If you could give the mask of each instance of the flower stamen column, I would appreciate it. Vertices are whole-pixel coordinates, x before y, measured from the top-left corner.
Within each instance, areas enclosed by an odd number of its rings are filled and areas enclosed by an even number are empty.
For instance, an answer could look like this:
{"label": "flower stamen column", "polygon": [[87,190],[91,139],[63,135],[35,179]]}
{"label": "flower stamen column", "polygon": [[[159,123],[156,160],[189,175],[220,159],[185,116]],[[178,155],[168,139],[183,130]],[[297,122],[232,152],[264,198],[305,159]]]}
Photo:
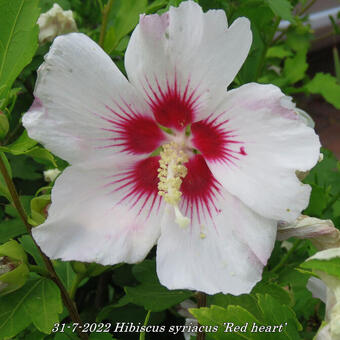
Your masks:
{"label": "flower stamen column", "polygon": [[184,164],[190,159],[183,149],[184,146],[171,141],[170,143],[163,145],[163,150],[160,154],[161,158],[159,162],[160,166],[158,170],[159,174],[158,175],[159,180],[158,187],[159,190],[158,194],[163,197],[167,203],[174,206],[176,220],[175,220],[178,225],[183,228],[187,227],[190,222],[190,219],[182,214],[178,206],[182,195],[180,188],[183,179],[187,174],[187,169]]}

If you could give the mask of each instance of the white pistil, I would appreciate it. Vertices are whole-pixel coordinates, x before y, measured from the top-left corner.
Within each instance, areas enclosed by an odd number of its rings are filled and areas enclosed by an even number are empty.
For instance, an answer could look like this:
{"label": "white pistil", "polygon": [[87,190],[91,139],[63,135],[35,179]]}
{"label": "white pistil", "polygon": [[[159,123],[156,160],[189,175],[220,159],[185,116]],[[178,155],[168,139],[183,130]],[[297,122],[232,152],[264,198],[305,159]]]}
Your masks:
{"label": "white pistil", "polygon": [[188,161],[188,156],[183,151],[183,145],[180,145],[174,142],[170,142],[170,143],[163,145],[163,150],[160,154],[161,158],[159,162],[160,164],[159,172],[158,176],[159,180],[158,187],[159,191],[158,194],[164,197],[166,202],[174,206],[176,219],[175,220],[178,225],[183,228],[187,227],[190,222],[190,219],[182,214],[179,209],[178,204],[180,201],[182,194],[180,191],[180,187],[182,183],[182,179],[187,175],[187,168],[183,164]]}
{"label": "white pistil", "polygon": [[177,204],[174,206],[175,214],[176,217],[175,222],[182,228],[186,228],[189,224],[191,219],[183,215],[180,211]]}

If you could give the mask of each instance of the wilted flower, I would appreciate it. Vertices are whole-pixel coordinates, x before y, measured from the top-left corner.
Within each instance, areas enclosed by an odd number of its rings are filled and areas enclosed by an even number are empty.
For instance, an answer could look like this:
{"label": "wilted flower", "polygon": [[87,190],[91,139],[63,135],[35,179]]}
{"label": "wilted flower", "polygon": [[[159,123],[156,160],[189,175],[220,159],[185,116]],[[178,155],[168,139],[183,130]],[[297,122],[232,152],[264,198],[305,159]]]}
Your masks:
{"label": "wilted flower", "polygon": [[27,265],[27,257],[21,245],[13,240],[11,240],[1,245],[0,246],[0,296],[8,294],[18,289],[24,285],[27,279],[29,272]]}
{"label": "wilted flower", "polygon": [[1,281],[1,275],[2,275],[9,272],[13,269],[15,268],[12,264],[8,262],[8,258],[7,258],[3,256],[1,257],[0,258],[0,292],[5,289],[8,285],[8,283],[5,283]]}
{"label": "wilted flower", "polygon": [[188,1],[162,15],[142,15],[131,37],[125,56],[126,79],[99,46],[83,34],[72,34],[56,38],[39,72],[35,93],[36,99],[29,112],[24,115],[23,122],[30,136],[71,164],[57,179],[52,192],[52,202],[46,222],[33,230],[34,239],[51,258],[113,264],[121,262],[134,263],[142,260],[157,242],[157,272],[162,284],[171,289],[180,288],[200,290],[211,294],[219,292],[238,294],[249,292],[261,277],[262,269],[271,253],[275,239],[278,220],[294,221],[308,204],[310,187],[301,183],[295,175],[296,170],[305,171],[314,166],[319,156],[319,140],[314,131],[299,120],[294,111],[281,105],[284,95],[276,86],[253,83],[225,92],[247,56],[252,41],[249,20],[239,17],[228,29],[225,13],[219,9],[204,13],[198,4]]}
{"label": "wilted flower", "polygon": [[[321,279],[321,280],[313,277],[308,281],[307,287],[312,293],[314,297],[321,299],[326,305],[325,321],[320,328],[314,340],[340,340],[340,281],[339,277],[327,274],[321,270],[316,272]],[[317,253],[306,261],[315,259],[322,260],[328,260],[336,258],[340,258],[340,247],[338,248],[328,249]]]}
{"label": "wilted flower", "polygon": [[51,42],[56,36],[68,33],[77,31],[77,27],[73,17],[73,14],[71,10],[64,11],[56,2],[51,9],[45,13],[41,14],[37,22],[39,26],[39,43],[42,44],[49,41]]}
{"label": "wilted flower", "polygon": [[297,220],[292,223],[282,222],[278,222],[278,229],[277,240],[285,240],[291,237],[301,238],[302,239],[310,239],[315,246],[318,250],[322,250],[332,248],[340,247],[340,231],[336,228],[331,220],[322,220],[317,218],[301,215]]}

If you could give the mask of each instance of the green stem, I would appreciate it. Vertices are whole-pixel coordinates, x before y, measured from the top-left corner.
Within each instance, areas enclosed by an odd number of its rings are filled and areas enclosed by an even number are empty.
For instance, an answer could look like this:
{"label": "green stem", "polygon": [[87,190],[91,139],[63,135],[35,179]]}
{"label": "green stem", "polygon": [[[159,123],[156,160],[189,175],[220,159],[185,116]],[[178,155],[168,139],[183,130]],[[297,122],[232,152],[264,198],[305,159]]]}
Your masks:
{"label": "green stem", "polygon": [[292,247],[285,255],[281,260],[271,271],[273,273],[275,273],[279,271],[286,263],[290,257],[302,242],[304,240],[300,239],[296,239]]}
{"label": "green stem", "polygon": [[[149,310],[145,318],[144,325],[144,326],[148,326],[146,325],[148,324],[151,313],[151,310]],[[145,336],[146,332],[144,331],[145,332],[141,332],[139,338],[139,340],[145,340]]]}
{"label": "green stem", "polygon": [[333,197],[333,198],[322,211],[322,215],[328,211],[338,200],[340,197],[340,191],[338,194]]}
{"label": "green stem", "polygon": [[309,2],[310,3],[306,5],[298,14],[298,15],[302,15],[306,13],[316,2],[318,0],[312,0]]}
{"label": "green stem", "polygon": [[[196,296],[197,296],[197,308],[206,307],[207,303],[206,298],[207,297],[205,293],[201,292],[198,292]],[[202,332],[198,332],[197,335],[196,339],[199,340],[205,340],[205,333],[204,331]],[[198,326],[200,326],[199,323]]]}
{"label": "green stem", "polygon": [[338,50],[336,46],[333,46],[333,47],[332,51],[333,55],[334,64],[335,74],[339,85],[340,83],[340,60]]}
{"label": "green stem", "polygon": [[113,1],[114,0],[109,0],[107,4],[104,7],[102,11],[102,23],[101,27],[99,40],[98,44],[102,47],[103,47],[106,33],[108,20],[108,17],[112,7]]}
{"label": "green stem", "polygon": [[[75,305],[71,299],[65,287],[59,278],[49,258],[45,255],[37,244],[32,236],[31,231],[32,227],[29,223],[26,213],[22,205],[15,187],[13,182],[8,172],[2,157],[0,157],[0,171],[9,190],[11,197],[11,202],[16,209],[19,215],[27,229],[28,232],[31,236],[44,262],[46,268],[49,273],[50,280],[53,280],[58,287],[60,291],[63,302],[65,306],[68,310],[70,315],[71,320],[75,323],[83,324],[80,318],[79,314]],[[82,332],[77,327],[77,331],[80,338],[84,340],[87,340],[88,338],[87,334]]]}
{"label": "green stem", "polygon": [[[272,41],[271,45],[273,45],[278,41],[282,39],[289,29],[290,28],[290,24],[287,28],[283,29],[279,35]],[[301,11],[298,12],[297,15],[300,16],[304,14],[305,14],[305,12],[315,4],[316,0],[312,0],[306,7],[302,8]]]}

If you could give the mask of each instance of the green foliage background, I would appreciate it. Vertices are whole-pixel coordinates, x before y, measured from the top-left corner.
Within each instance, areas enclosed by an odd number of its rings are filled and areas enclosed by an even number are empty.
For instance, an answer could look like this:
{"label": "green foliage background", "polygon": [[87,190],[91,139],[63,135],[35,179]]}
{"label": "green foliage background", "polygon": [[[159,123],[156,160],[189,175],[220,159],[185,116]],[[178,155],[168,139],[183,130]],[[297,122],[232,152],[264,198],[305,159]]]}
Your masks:
{"label": "green foliage background", "polygon": [[[0,246],[14,239],[16,251],[13,260],[21,271],[15,279],[15,289],[0,296],[0,339],[56,339],[77,339],[78,335],[66,327],[63,332],[52,332],[55,323],[71,325],[68,311],[63,303],[59,288],[52,279],[22,219],[22,213],[26,214],[31,225],[36,226],[45,220],[52,184],[44,181],[43,171],[53,168],[63,169],[68,165],[28,137],[19,120],[33,102],[33,91],[37,70],[49,48],[49,43],[39,47],[37,41],[38,34],[37,17],[57,2],[65,9],[72,9],[80,31],[99,42],[102,25],[102,13],[108,10],[107,30],[102,42],[103,47],[124,73],[123,60],[129,37],[141,13],[163,13],[171,6],[178,6],[181,0],[115,0],[110,8],[103,0],[0,0],[0,156],[19,194],[24,211],[20,213],[13,206],[13,197],[4,176],[0,174]],[[321,267],[340,277],[339,258],[328,264],[312,263],[302,269],[301,264],[316,251],[311,242],[291,239],[292,248],[288,252],[278,241],[261,280],[249,295],[234,296],[218,294],[208,297],[207,307],[191,310],[201,325],[220,325],[219,332],[206,334],[207,339],[312,339],[324,318],[324,304],[313,297],[306,287],[307,280],[312,276],[312,269]],[[280,87],[287,94],[321,95],[327,102],[340,110],[340,66],[335,52],[335,75],[320,73],[311,78],[308,74],[307,55],[314,37],[305,11],[314,1],[300,0],[197,0],[204,9],[220,8],[225,10],[230,23],[238,17],[245,16],[251,20],[253,43],[249,56],[231,87],[237,87],[247,82],[271,83]],[[109,267],[86,263],[53,261],[53,266],[70,296],[76,302],[82,321],[89,323],[110,323],[125,322],[155,325],[184,325],[184,318],[178,314],[178,304],[187,299],[197,300],[194,291],[170,291],[160,285],[155,272],[155,253],[153,249],[144,262],[134,265],[121,264]],[[323,149],[324,160],[313,169],[305,180],[313,189],[309,206],[304,214],[324,219],[330,219],[340,227],[340,164],[330,151]],[[287,323],[282,333],[224,333],[223,322],[232,322],[236,325],[254,322],[265,325],[277,325]],[[125,333],[113,333],[116,339],[183,339],[183,334],[171,335],[166,332],[153,334]],[[112,333],[92,333],[90,339],[112,339]],[[279,31],[281,18],[289,21],[289,28]],[[339,34],[339,28],[334,25],[334,34]],[[279,75],[273,66],[280,68]]]}

